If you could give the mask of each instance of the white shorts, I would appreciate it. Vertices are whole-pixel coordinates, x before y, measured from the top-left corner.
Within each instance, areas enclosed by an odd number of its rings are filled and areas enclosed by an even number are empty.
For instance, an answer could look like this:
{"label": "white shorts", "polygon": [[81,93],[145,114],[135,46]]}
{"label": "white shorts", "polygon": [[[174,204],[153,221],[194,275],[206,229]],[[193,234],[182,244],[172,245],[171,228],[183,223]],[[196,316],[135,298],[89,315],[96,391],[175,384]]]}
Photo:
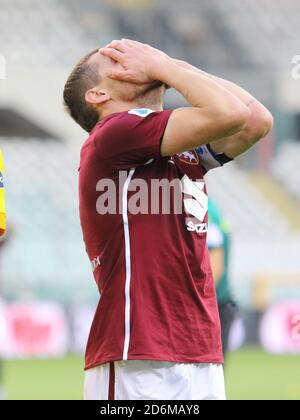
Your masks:
{"label": "white shorts", "polygon": [[154,361],[123,361],[109,363],[86,371],[85,378],[84,400],[141,400],[226,400],[223,366],[215,364],[186,364],[170,363]]}

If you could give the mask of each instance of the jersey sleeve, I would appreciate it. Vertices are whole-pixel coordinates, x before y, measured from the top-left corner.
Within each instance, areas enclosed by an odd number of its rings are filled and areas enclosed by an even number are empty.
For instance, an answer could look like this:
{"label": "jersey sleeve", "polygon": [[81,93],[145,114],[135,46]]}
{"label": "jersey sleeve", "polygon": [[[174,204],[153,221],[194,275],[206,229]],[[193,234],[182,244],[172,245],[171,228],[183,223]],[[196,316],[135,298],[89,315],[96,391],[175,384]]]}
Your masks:
{"label": "jersey sleeve", "polygon": [[121,113],[110,119],[98,128],[94,138],[95,146],[100,157],[108,162],[113,167],[120,169],[128,169],[146,164],[149,160],[160,158],[161,143],[170,116],[172,112],[171,110],[167,111],[157,112],[145,109],[139,110],[132,110],[128,112]]}
{"label": "jersey sleeve", "polygon": [[203,146],[199,146],[196,150],[199,156],[202,165],[206,172],[208,172],[213,169],[221,167],[230,162],[234,160],[230,158],[227,155],[222,153],[220,154],[215,153],[212,149],[209,144]]}
{"label": "jersey sleeve", "polygon": [[224,244],[224,237],[223,233],[221,229],[217,224],[213,223],[211,223],[208,228],[207,241],[208,247],[210,250],[219,248],[223,248]]}

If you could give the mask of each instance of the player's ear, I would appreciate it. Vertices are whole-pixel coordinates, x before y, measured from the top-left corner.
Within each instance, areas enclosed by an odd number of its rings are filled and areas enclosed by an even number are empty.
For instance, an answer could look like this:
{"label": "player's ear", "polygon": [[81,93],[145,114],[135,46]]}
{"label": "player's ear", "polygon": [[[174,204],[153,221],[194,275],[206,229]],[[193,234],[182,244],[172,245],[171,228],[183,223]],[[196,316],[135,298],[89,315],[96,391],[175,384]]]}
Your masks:
{"label": "player's ear", "polygon": [[85,99],[87,103],[92,104],[99,105],[104,103],[110,100],[111,98],[107,91],[97,88],[92,88],[85,93]]}

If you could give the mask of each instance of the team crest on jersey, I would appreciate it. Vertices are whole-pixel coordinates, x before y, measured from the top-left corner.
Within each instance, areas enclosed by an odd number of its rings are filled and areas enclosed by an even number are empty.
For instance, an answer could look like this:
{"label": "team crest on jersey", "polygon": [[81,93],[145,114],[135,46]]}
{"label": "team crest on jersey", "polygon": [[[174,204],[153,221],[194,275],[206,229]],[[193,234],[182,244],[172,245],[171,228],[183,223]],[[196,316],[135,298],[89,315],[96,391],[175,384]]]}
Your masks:
{"label": "team crest on jersey", "polygon": [[199,165],[200,162],[198,154],[197,155],[196,151],[187,151],[189,152],[185,152],[177,154],[177,156],[181,162],[192,165]]}
{"label": "team crest on jersey", "polygon": [[137,115],[138,116],[144,118],[151,114],[156,112],[150,109],[144,108],[140,108],[142,109],[134,109],[129,111],[128,113],[133,115]]}
{"label": "team crest on jersey", "polygon": [[2,174],[0,171],[0,188],[4,188],[4,179]]}

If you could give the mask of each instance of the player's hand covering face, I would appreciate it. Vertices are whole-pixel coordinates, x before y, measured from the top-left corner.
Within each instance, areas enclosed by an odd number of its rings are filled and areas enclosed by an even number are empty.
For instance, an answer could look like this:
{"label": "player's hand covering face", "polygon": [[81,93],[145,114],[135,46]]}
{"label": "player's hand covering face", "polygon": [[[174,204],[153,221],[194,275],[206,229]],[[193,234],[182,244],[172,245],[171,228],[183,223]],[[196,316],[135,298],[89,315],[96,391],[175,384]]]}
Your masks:
{"label": "player's hand covering face", "polygon": [[112,79],[138,84],[147,84],[160,79],[157,77],[158,69],[162,67],[166,61],[171,60],[169,56],[163,52],[148,45],[139,42],[123,39],[113,41],[104,48],[100,49],[99,53],[119,63],[123,67],[116,69],[112,69],[107,76]]}

